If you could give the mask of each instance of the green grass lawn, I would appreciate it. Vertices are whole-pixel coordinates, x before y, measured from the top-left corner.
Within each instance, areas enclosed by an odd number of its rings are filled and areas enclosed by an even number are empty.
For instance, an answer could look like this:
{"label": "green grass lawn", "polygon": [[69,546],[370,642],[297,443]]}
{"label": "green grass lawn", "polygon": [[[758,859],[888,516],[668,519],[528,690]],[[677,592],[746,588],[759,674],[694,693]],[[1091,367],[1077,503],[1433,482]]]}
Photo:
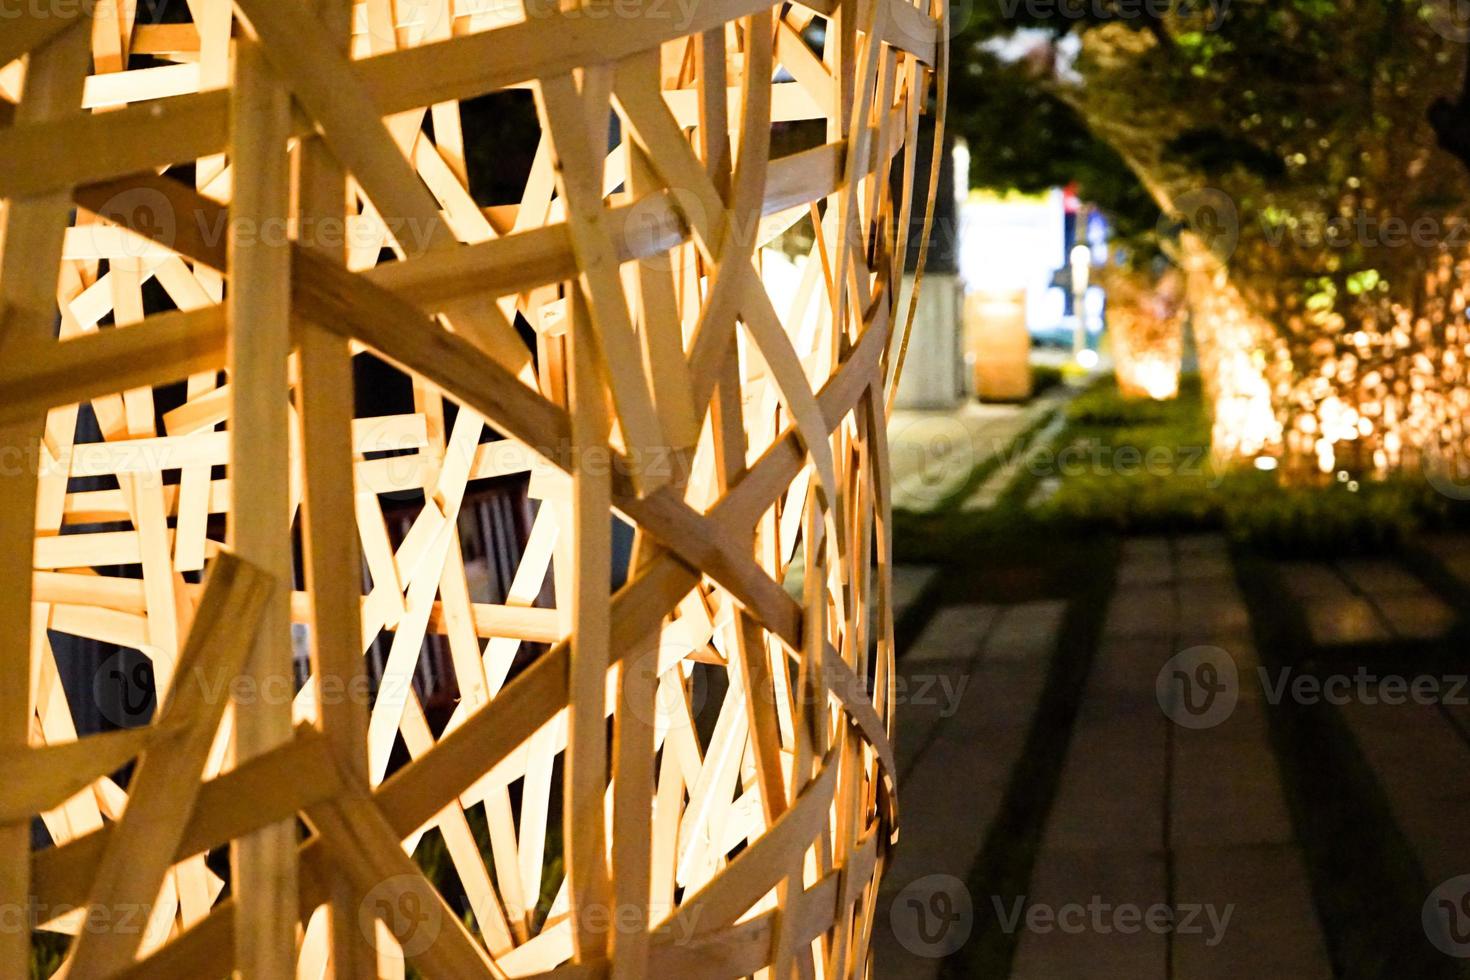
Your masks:
{"label": "green grass lawn", "polygon": [[[1211,455],[1209,418],[1198,376],[1184,377],[1179,397],[1167,402],[1122,399],[1111,377],[1096,383],[1066,405],[1067,425],[1049,446],[1037,448],[996,508],[978,513],[895,514],[895,538],[900,560],[940,560],[960,542],[1015,540],[1107,533],[1139,534],[1219,530],[1250,551],[1279,557],[1319,557],[1391,551],[1417,529],[1466,524],[1466,505],[1438,495],[1424,480],[1408,478],[1350,483],[1331,479],[1317,486],[1286,487],[1274,473],[1243,466],[1218,467]],[[1060,481],[1051,497],[1027,507],[1035,489],[1047,480]],[[1002,457],[1020,451],[1026,435]]]}

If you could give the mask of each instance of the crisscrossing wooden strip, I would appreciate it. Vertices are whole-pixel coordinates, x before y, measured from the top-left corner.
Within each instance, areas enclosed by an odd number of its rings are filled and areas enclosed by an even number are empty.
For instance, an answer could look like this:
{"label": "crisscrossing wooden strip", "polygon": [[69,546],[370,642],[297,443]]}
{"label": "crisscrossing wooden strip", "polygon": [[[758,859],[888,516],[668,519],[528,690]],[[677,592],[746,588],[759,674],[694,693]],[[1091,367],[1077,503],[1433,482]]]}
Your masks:
{"label": "crisscrossing wooden strip", "polygon": [[119,0],[57,16],[32,6],[0,38],[0,616],[9,655],[0,668],[0,907],[27,911],[0,933],[0,976],[245,977],[537,977],[866,977],[875,890],[898,830],[889,694],[893,653],[885,407],[909,314],[897,302],[912,200],[933,200],[910,151],[946,57],[945,9],[934,1],[497,4],[476,0],[195,0],[167,11]]}

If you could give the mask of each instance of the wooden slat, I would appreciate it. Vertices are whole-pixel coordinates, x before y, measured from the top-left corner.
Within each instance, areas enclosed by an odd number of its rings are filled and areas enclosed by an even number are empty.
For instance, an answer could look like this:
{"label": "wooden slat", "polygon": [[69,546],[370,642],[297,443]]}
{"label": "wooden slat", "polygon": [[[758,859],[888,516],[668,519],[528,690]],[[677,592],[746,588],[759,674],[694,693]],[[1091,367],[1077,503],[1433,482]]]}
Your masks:
{"label": "wooden slat", "polygon": [[[171,734],[156,739],[145,751],[141,763],[129,783],[129,806],[110,836],[92,884],[88,904],[114,923],[152,903],[182,838],[199,786],[200,775],[228,701],[204,677],[227,682],[242,671],[272,591],[280,589],[265,573],[232,556],[222,556],[213,563],[205,594],[180,662],[181,679],[160,711],[159,728]],[[79,976],[105,976],[133,961],[139,936],[134,932],[82,930],[72,950],[69,968]]]}
{"label": "wooden slat", "polygon": [[[289,101],[254,42],[238,42],[232,118],[232,157],[235,171],[252,175],[235,189],[235,219],[229,229],[229,270],[232,286],[225,300],[230,345],[232,501],[229,540],[235,552],[275,578],[275,589],[265,606],[258,636],[244,672],[257,691],[276,690],[291,678],[288,593],[294,573],[290,537],[287,355],[290,343],[289,249],[257,235],[246,222],[283,221],[289,204],[286,141]],[[262,827],[236,842],[231,854],[237,912],[235,963],[242,977],[263,980],[288,974],[295,956],[295,821],[283,821]],[[275,747],[291,735],[291,706],[280,698],[258,697],[235,706],[236,755],[244,759]]]}
{"label": "wooden slat", "polygon": [[[9,653],[0,669],[0,753],[24,752],[29,744],[32,721],[31,682],[32,619],[30,570],[25,563],[37,516],[37,449],[46,421],[35,405],[24,413],[12,415],[0,429],[0,451],[5,452],[11,470],[0,484],[0,547],[8,562],[0,568],[0,642]],[[59,264],[68,209],[65,193],[6,203],[0,235],[0,344],[32,346],[51,338]],[[11,40],[35,48],[28,62],[24,97],[16,112],[16,123],[23,125],[75,114],[88,50],[82,29],[66,30],[71,18],[27,19],[8,30],[0,62],[12,58]],[[26,908],[29,891],[30,821],[0,825],[0,903],[11,908]],[[30,957],[30,923],[23,919],[0,935],[0,977],[23,977]]]}
{"label": "wooden slat", "polygon": [[141,751],[152,733],[145,729],[127,729],[42,748],[31,748],[10,758],[0,769],[8,789],[5,799],[0,802],[0,823],[12,823],[27,820],[31,814],[55,807],[96,780],[115,771]]}
{"label": "wooden slat", "polygon": [[224,365],[226,331],[222,309],[210,307],[196,311],[160,313],[130,327],[89,334],[61,344],[42,342],[23,345],[0,376],[0,389],[6,396],[0,403],[0,421],[13,421],[34,415],[48,406],[73,403],[133,387],[181,379],[191,373]]}
{"label": "wooden slat", "polygon": [[[918,118],[948,55],[943,6],[904,0],[778,5],[762,0],[544,7],[498,10],[487,0],[188,1],[188,23],[155,24],[124,0],[74,26],[23,18],[1,43],[0,117],[0,447],[35,471],[1,483],[8,635],[22,656],[0,688],[0,741],[14,749],[0,776],[15,787],[0,815],[0,896],[20,897],[46,929],[72,936],[67,975],[280,977],[533,976],[571,980],[679,975],[864,977],[880,875],[896,833],[891,618],[880,611],[871,655],[867,608],[892,589],[883,404],[902,354],[894,304],[913,191]],[[61,633],[132,648],[150,663],[161,710],[148,727],[80,739],[49,637]],[[536,125],[511,137],[530,169],[489,208],[471,182],[476,119],[459,101],[490,93],[537,100]],[[772,240],[808,217],[816,234],[790,299],[768,288]],[[246,563],[271,575],[256,630],[220,612],[221,581]],[[91,934],[75,905],[148,907],[145,934]],[[357,357],[380,359],[414,397],[405,413],[358,386]],[[807,119],[826,127],[825,143],[771,160],[772,127]],[[25,961],[25,936],[4,935],[0,978]],[[31,854],[29,826],[39,816],[56,845]],[[432,880],[412,857],[426,848],[445,857]],[[203,853],[225,847],[233,859],[227,882]],[[699,704],[708,674],[722,678],[720,704]],[[444,903],[452,882],[471,907]],[[803,590],[785,589],[800,560]]]}
{"label": "wooden slat", "polygon": [[74,6],[58,6],[54,9],[18,11],[18,18],[7,15],[6,31],[0,42],[0,66],[6,65],[29,52],[40,50],[57,35],[83,22],[91,10],[81,3]]}

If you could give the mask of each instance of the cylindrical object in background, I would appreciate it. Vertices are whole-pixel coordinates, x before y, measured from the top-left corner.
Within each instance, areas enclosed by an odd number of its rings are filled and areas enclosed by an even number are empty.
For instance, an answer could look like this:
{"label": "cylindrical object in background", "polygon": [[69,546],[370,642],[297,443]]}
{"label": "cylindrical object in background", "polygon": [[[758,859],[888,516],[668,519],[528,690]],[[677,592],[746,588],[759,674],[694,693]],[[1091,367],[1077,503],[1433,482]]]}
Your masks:
{"label": "cylindrical object in background", "polygon": [[1007,291],[978,291],[967,295],[964,304],[965,351],[973,365],[975,393],[982,399],[996,401],[1024,400],[1031,395],[1032,381],[1029,359],[1031,342],[1026,320],[1026,295],[1024,290]]}

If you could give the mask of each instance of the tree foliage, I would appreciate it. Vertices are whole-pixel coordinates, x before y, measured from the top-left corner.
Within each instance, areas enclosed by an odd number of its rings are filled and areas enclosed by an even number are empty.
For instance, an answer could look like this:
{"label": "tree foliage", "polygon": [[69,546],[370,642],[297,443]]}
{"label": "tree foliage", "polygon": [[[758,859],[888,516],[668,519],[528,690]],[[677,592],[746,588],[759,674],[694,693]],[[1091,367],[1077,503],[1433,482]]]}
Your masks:
{"label": "tree foliage", "polygon": [[[955,35],[956,127],[972,144],[972,177],[980,184],[1021,187],[1070,175],[1129,232],[1171,248],[1175,231],[1205,213],[1216,227],[1194,230],[1211,245],[1238,315],[1266,326],[1233,333],[1238,352],[1270,376],[1272,407],[1289,443],[1328,466],[1349,450],[1381,471],[1416,453],[1470,457],[1464,430],[1470,233],[1465,206],[1470,199],[1470,84],[1465,76],[1470,27],[1457,0],[1224,0],[1211,7],[1200,0],[978,0]],[[1175,219],[1151,228],[1132,207],[1140,190]],[[1210,206],[1190,212],[1203,195]]]}
{"label": "tree foliage", "polygon": [[[1347,200],[1406,213],[1439,212],[1463,199],[1463,169],[1439,144],[1431,116],[1439,115],[1444,133],[1470,133],[1470,108],[1459,87],[1466,46],[1451,37],[1440,0],[976,0],[972,8],[957,7],[953,114],[956,130],[973,144],[971,181],[980,186],[1028,189],[1076,180],[1084,196],[1102,205],[1130,235],[1152,230],[1151,204],[1195,186],[1219,186],[1253,217],[1273,208],[1330,217]],[[1033,36],[1029,49],[1016,39],[1018,30]]]}

